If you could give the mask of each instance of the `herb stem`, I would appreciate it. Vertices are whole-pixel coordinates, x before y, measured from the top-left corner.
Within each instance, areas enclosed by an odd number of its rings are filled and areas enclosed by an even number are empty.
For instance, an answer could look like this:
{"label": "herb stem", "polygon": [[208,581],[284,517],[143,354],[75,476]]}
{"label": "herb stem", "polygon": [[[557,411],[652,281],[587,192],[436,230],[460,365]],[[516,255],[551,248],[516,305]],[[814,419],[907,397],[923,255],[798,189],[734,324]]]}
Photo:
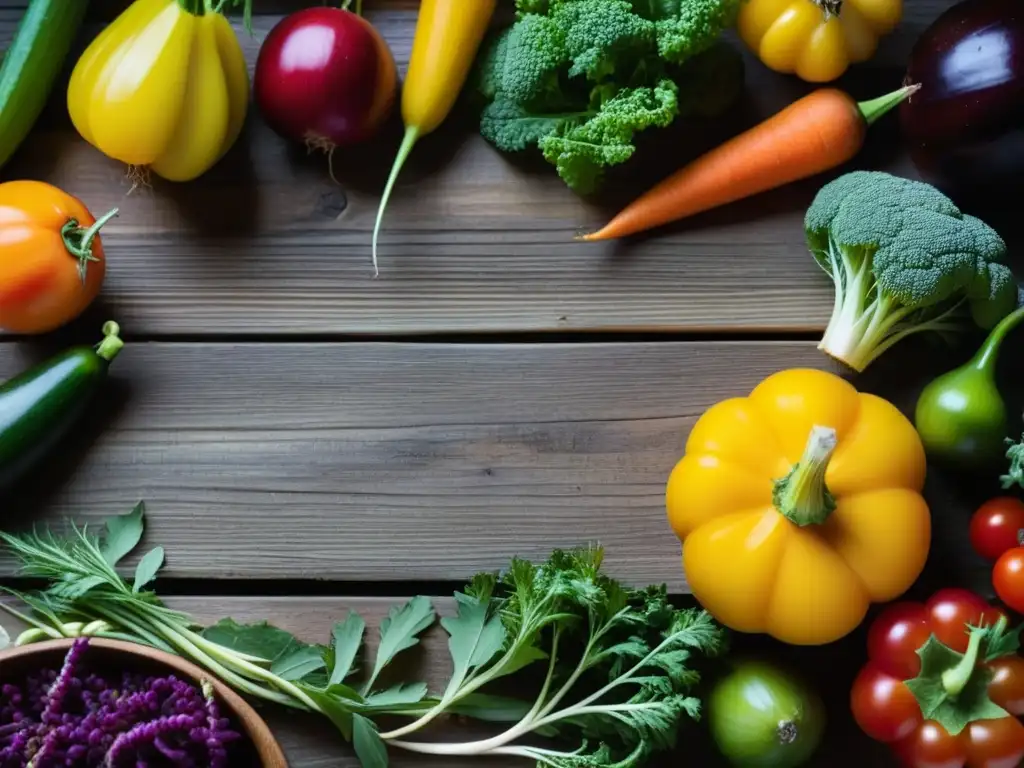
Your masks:
{"label": "herb stem", "polygon": [[501,658],[484,672],[477,675],[470,681],[466,682],[459,690],[451,695],[447,702],[440,701],[415,721],[406,725],[380,735],[381,740],[390,741],[420,730],[443,713],[446,708],[459,701],[501,675],[495,673],[496,669],[499,673],[514,657],[525,639],[522,630],[519,635]]}

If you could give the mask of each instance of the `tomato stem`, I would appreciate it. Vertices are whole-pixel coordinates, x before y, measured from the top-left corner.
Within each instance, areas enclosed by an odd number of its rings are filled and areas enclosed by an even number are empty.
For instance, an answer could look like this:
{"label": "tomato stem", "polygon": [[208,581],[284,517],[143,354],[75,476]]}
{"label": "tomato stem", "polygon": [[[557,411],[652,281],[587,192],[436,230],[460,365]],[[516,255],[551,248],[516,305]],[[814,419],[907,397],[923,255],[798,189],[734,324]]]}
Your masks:
{"label": "tomato stem", "polygon": [[973,674],[978,661],[983,633],[979,632],[971,632],[968,648],[960,662],[954,667],[943,672],[941,679],[943,688],[949,696],[954,697],[962,692]]}
{"label": "tomato stem", "polygon": [[61,230],[61,236],[67,251],[79,261],[78,268],[80,279],[85,284],[89,262],[96,262],[100,261],[92,254],[92,245],[101,228],[111,219],[118,215],[118,208],[114,208],[99,218],[88,228],[82,227],[76,219],[72,218],[65,223]]}
{"label": "tomato stem", "polygon": [[837,505],[825,482],[826,469],[838,442],[835,429],[823,426],[814,426],[811,430],[803,455],[787,476],[776,481],[773,493],[773,502],[778,511],[798,526],[804,526],[824,523]]}

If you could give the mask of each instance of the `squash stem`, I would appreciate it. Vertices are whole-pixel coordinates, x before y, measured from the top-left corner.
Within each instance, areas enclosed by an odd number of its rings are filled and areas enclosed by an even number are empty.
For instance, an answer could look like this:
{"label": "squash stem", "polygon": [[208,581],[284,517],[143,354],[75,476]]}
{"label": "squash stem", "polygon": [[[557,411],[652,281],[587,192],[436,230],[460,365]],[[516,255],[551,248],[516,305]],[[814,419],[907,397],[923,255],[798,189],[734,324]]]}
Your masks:
{"label": "squash stem", "polygon": [[420,135],[420,129],[416,126],[407,126],[401,146],[395,160],[381,200],[374,228],[372,242],[372,253],[375,276],[379,274],[377,258],[377,244],[380,230],[386,208],[394,186],[403,167]]}
{"label": "squash stem", "polygon": [[921,84],[913,84],[874,99],[858,103],[858,109],[867,124],[871,125],[905,100],[921,89]]}
{"label": "squash stem", "polygon": [[120,329],[118,323],[113,321],[109,321],[104,324],[102,331],[104,335],[104,339],[97,345],[96,354],[109,363],[115,358],[124,346],[124,341],[119,337]]}
{"label": "squash stem", "polygon": [[971,365],[981,371],[988,371],[995,365],[1002,342],[1011,330],[1016,327],[1024,316],[1024,306],[1004,317],[993,329],[982,346],[972,359]]}
{"label": "squash stem", "polygon": [[811,430],[803,455],[787,476],[776,481],[773,493],[773,503],[780,513],[799,526],[822,524],[836,508],[836,503],[825,482],[826,470],[837,444],[836,430],[830,427],[814,426]]}
{"label": "squash stem", "polygon": [[86,282],[88,263],[100,261],[92,253],[92,244],[102,227],[111,219],[118,215],[118,209],[114,208],[102,216],[91,226],[87,228],[81,226],[76,219],[69,219],[61,229],[61,236],[65,246],[69,253],[79,260],[79,275],[82,282]]}

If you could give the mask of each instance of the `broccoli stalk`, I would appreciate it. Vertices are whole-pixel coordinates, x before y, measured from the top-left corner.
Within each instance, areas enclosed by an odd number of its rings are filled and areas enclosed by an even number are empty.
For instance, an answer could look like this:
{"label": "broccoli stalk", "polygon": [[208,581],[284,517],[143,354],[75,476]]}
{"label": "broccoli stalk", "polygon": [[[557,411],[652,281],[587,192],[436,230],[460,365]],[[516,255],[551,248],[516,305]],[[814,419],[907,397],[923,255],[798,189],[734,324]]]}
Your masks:
{"label": "broccoli stalk", "polygon": [[968,309],[976,325],[988,330],[1014,308],[1018,293],[1012,273],[1005,265],[1006,245],[994,230],[979,219],[962,213],[950,199],[928,184],[877,172],[858,171],[842,176],[821,189],[807,212],[805,226],[810,249],[820,267],[834,279],[835,291],[834,310],[818,348],[859,373],[904,337],[924,331],[946,332],[959,329]]}

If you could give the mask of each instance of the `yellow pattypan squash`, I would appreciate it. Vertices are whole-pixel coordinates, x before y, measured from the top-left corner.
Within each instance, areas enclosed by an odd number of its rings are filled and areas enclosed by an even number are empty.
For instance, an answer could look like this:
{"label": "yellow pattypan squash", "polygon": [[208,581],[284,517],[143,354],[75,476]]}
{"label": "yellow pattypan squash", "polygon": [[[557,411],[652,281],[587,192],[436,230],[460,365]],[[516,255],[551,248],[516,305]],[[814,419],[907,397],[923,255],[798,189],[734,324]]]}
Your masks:
{"label": "yellow pattypan squash", "polygon": [[738,21],[738,32],[743,41],[769,68],[782,73],[794,73],[807,82],[829,82],[841,76],[850,64],[863,62],[874,56],[880,37],[890,33],[902,18],[902,0],[747,0],[741,8]]}
{"label": "yellow pattypan squash", "polygon": [[74,125],[81,136],[108,156],[133,166],[148,168],[161,177],[175,181],[193,180],[214,165],[236,141],[244,123],[248,105],[249,81],[245,60],[238,40],[225,16],[214,10],[210,0],[136,0],[92,41],[73,69],[68,91],[68,109]]}
{"label": "yellow pattypan squash", "polygon": [[747,397],[727,399],[706,410],[691,432],[684,456],[671,473],[666,491],[669,523],[683,542],[683,566],[693,594],[718,621],[738,631],[769,634],[782,641],[802,645],[824,644],[841,638],[860,625],[871,603],[890,601],[905,592],[919,576],[930,550],[930,511],[921,495],[926,469],[924,448],[910,421],[885,399],[858,391],[844,379],[824,371],[792,369],[767,377]]}

